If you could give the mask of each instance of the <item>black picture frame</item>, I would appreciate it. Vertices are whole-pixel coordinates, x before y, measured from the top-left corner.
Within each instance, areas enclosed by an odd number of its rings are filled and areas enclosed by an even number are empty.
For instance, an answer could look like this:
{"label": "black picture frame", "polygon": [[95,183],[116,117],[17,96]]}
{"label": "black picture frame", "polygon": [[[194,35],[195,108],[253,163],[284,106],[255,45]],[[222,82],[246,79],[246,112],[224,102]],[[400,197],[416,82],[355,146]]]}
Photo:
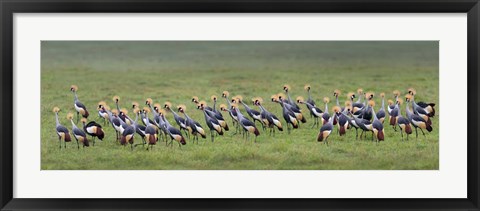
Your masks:
{"label": "black picture frame", "polygon": [[[0,59],[1,69],[1,86],[0,99],[2,100],[0,117],[1,121],[0,133],[2,137],[0,144],[1,165],[0,170],[0,207],[4,210],[51,210],[55,209],[104,210],[130,209],[135,210],[188,210],[192,209],[211,210],[269,210],[276,209],[290,210],[313,209],[344,210],[364,209],[368,210],[377,209],[392,209],[401,210],[412,209],[479,210],[479,152],[478,135],[480,131],[477,122],[480,118],[478,110],[479,87],[479,20],[480,6],[478,0],[410,0],[406,1],[392,0],[267,0],[233,0],[229,1],[215,0],[145,0],[141,1],[129,0],[91,0],[87,1],[47,0],[0,0],[1,20],[0,30],[1,34],[0,45],[2,52]],[[464,199],[87,199],[21,199],[13,198],[13,125],[13,80],[13,14],[18,13],[120,13],[152,13],[156,12],[169,13],[177,12],[182,13],[201,13],[205,12],[214,13],[274,13],[278,12],[287,13],[341,13],[467,13],[468,37],[468,161],[468,197]]]}

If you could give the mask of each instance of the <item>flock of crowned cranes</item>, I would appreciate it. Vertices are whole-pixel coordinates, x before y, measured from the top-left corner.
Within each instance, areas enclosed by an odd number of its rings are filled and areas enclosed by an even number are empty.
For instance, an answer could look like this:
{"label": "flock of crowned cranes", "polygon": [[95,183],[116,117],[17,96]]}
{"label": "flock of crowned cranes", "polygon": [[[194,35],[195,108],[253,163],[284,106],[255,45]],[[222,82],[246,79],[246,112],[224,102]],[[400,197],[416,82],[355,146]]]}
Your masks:
{"label": "flock of crowned cranes", "polygon": [[[298,128],[300,123],[306,123],[306,119],[298,104],[304,104],[313,119],[312,127],[319,127],[321,119],[322,124],[317,137],[317,141],[327,143],[328,139],[332,132],[335,125],[339,126],[337,131],[340,136],[345,135],[347,129],[355,128],[357,140],[359,128],[361,131],[360,138],[365,137],[369,130],[372,134],[372,140],[384,141],[384,128],[383,124],[387,113],[389,114],[388,124],[396,131],[398,126],[403,140],[405,132],[407,137],[413,132],[412,125],[415,129],[417,139],[419,128],[425,137],[424,129],[432,132],[431,119],[435,114],[434,103],[415,102],[414,98],[416,91],[410,87],[405,97],[406,118],[401,113],[401,105],[403,101],[400,96],[401,92],[397,90],[393,91],[394,100],[388,100],[387,110],[385,110],[385,94],[381,92],[382,107],[375,113],[374,93],[368,92],[364,93],[362,89],[358,89],[356,93],[348,93],[344,106],[340,106],[339,100],[340,90],[334,90],[333,95],[336,99],[336,104],[332,109],[332,115],[330,115],[328,107],[329,97],[322,98],[326,109],[320,109],[310,95],[310,84],[304,87],[308,94],[308,100],[298,96],[295,101],[290,97],[288,85],[284,85],[283,90],[286,94],[281,93],[271,96],[271,101],[279,104],[282,108],[282,115],[288,131]],[[97,109],[99,117],[104,118],[104,125],[110,123],[116,132],[117,141],[124,146],[130,144],[131,148],[138,145],[147,145],[147,150],[155,145],[159,139],[165,141],[167,145],[173,145],[173,141],[177,141],[180,146],[186,144],[185,136],[189,138],[193,135],[192,142],[198,141],[198,136],[206,138],[206,132],[202,125],[187,114],[185,105],[179,105],[174,109],[169,101],[162,105],[153,103],[151,98],[146,99],[146,106],[140,110],[139,103],[133,102],[132,106],[135,118],[128,116],[128,110],[119,108],[119,96],[113,97],[117,109],[112,109],[104,102],[99,102]],[[284,123],[275,115],[264,108],[262,98],[258,97],[252,99],[251,104],[259,107],[259,111],[252,108],[239,95],[229,98],[229,92],[224,91],[221,97],[226,99],[226,104],[222,104],[216,109],[217,97],[212,95],[213,107],[209,107],[205,101],[199,101],[198,97],[193,97],[192,101],[203,113],[213,142],[216,134],[221,135],[230,129],[221,111],[228,112],[236,129],[235,134],[239,132],[248,140],[251,134],[255,135],[255,142],[260,133],[257,127],[257,120],[264,131],[269,130],[270,135],[275,135],[275,130],[283,131]],[[73,114],[68,112],[67,117],[72,122],[72,133],[77,142],[77,147],[80,148],[80,144],[87,148],[90,144],[87,135],[91,136],[95,146],[95,138],[104,139],[104,131],[101,125],[94,121],[86,122],[89,114],[85,105],[80,102],[77,96],[78,86],[72,85],[70,90],[74,95],[74,106],[77,113],[77,123],[81,114],[83,127],[79,128],[73,120]],[[56,106],[53,110],[56,116],[56,131],[61,149],[63,140],[66,149],[66,143],[72,140],[68,129],[60,123],[58,115],[60,109]],[[174,127],[165,117],[167,111],[172,113],[175,121],[179,128]],[[141,137],[141,143],[134,143],[135,133]],[[245,109],[246,116],[239,108],[240,103]],[[139,116],[143,125],[138,123]],[[154,114],[151,119],[149,113]]]}

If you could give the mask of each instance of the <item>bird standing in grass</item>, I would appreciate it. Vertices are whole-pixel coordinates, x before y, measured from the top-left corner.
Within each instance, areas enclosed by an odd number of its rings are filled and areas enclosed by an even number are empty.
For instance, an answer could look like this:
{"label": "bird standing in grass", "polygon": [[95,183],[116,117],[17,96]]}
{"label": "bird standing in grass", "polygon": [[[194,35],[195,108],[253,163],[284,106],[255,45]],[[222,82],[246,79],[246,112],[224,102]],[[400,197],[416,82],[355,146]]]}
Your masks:
{"label": "bird standing in grass", "polygon": [[418,137],[418,130],[416,129],[420,128],[421,131],[424,136],[426,137],[424,132],[423,129],[425,129],[429,132],[430,132],[434,129],[425,121],[425,119],[418,115],[413,113],[410,109],[408,104],[411,102],[412,95],[408,94],[404,97],[406,97],[406,107],[407,117],[408,119],[414,127],[416,132],[416,140]]}
{"label": "bird standing in grass", "polygon": [[97,108],[99,117],[101,117],[104,121],[104,125],[108,124],[109,122],[109,117],[107,112],[102,109],[101,110],[101,106],[103,106],[107,108],[108,109],[109,109],[107,105],[104,101],[100,101]]}
{"label": "bird standing in grass", "polygon": [[[235,110],[228,109],[228,112],[232,119],[232,125],[236,127],[236,132],[234,133],[237,133],[239,128],[237,115]],[[230,107],[231,109],[231,104],[229,99],[229,92],[227,91],[223,91],[222,96],[224,98],[225,98],[229,109]]]}
{"label": "bird standing in grass", "polygon": [[261,123],[263,128],[265,128],[265,126],[262,121],[260,112],[256,110],[252,109],[243,101],[243,97],[239,95],[238,94],[235,98],[237,103],[241,103],[244,106],[247,113],[254,121],[255,124],[257,121]]}
{"label": "bird standing in grass", "polygon": [[84,132],[85,132],[92,137],[92,145],[95,146],[95,137],[97,137],[102,141],[104,137],[104,132],[101,125],[95,122],[96,121],[90,121],[87,125],[87,120],[86,118],[82,118],[81,121],[83,125],[83,128]]}
{"label": "bird standing in grass", "polygon": [[74,94],[74,105],[75,109],[77,112],[77,124],[79,120],[79,115],[81,114],[84,118],[88,118],[89,114],[89,113],[86,108],[85,105],[78,100],[77,92],[78,88],[76,85],[72,85],[70,89]]}
{"label": "bird standing in grass", "polygon": [[272,113],[263,107],[262,102],[263,104],[263,99],[259,97],[258,97],[254,99],[254,104],[260,107],[261,111],[261,117],[264,124],[268,126],[270,130],[270,136],[273,132],[273,136],[275,133],[275,127],[277,127],[279,131],[283,131],[283,128],[280,120]]}
{"label": "bird standing in grass", "polygon": [[68,115],[67,113],[67,118],[71,121],[72,127],[72,132],[77,142],[77,148],[80,149],[79,141],[80,142],[81,142],[84,148],[89,146],[89,140],[88,140],[86,135],[85,132],[78,128],[74,122],[73,121],[73,115],[74,114],[70,113]]}
{"label": "bird standing in grass", "polygon": [[197,104],[197,109],[202,110],[203,114],[204,112],[205,121],[210,130],[211,137],[211,141],[214,142],[214,132],[212,131],[216,131],[218,135],[223,135],[223,130],[220,124],[217,119],[213,118],[208,114],[206,110],[206,106],[207,106],[205,102],[201,103],[199,102],[198,106]]}
{"label": "bird standing in grass", "polygon": [[120,109],[119,105],[120,97],[118,96],[114,96],[113,99],[114,103],[115,102],[117,110],[122,112],[124,113],[122,114],[126,114],[124,115],[120,115],[120,113],[119,113],[118,117],[124,122],[128,125],[131,125],[131,123],[128,119],[125,115],[127,115],[128,113],[129,112],[125,109]]}
{"label": "bird standing in grass", "polygon": [[383,125],[384,121],[384,120],[386,116],[385,110],[385,106],[384,102],[385,93],[380,93],[380,95],[382,99],[382,104],[380,109],[379,110],[376,114],[376,116]]}
{"label": "bird standing in grass", "polygon": [[400,129],[401,132],[402,142],[404,139],[403,133],[405,132],[407,135],[407,139],[408,141],[408,136],[413,133],[410,122],[409,120],[401,115],[401,106],[402,102],[401,99],[398,99],[396,105],[398,108],[397,123]]}
{"label": "bird standing in grass", "polygon": [[311,86],[308,84],[307,83],[304,87],[308,94],[308,98],[305,104],[310,112],[310,116],[315,118],[317,119],[315,123],[314,121],[314,128],[315,124],[318,124],[318,116],[317,118],[313,112],[312,108],[315,107],[316,107],[316,105],[312,97],[310,92],[311,90]]}
{"label": "bird standing in grass", "polygon": [[271,98],[272,102],[275,102],[280,104],[282,108],[282,112],[285,122],[286,120],[288,134],[290,134],[291,127],[290,129],[289,125],[291,125],[293,129],[297,129],[299,124],[294,112],[288,109],[286,106],[287,103],[280,99],[278,95],[273,95]]}
{"label": "bird standing in grass", "polygon": [[166,130],[168,135],[170,136],[171,140],[169,144],[171,145],[169,146],[173,146],[173,142],[174,140],[178,142],[180,148],[182,144],[183,145],[186,145],[186,143],[185,139],[182,134],[180,130],[172,126],[166,118],[166,112],[163,110],[162,110],[158,113],[162,114],[160,115],[165,123],[165,130]]}
{"label": "bird standing in grass", "polygon": [[252,133],[255,135],[255,141],[254,141],[256,144],[256,139],[259,134],[260,134],[254,123],[245,117],[243,115],[238,108],[238,104],[232,104],[233,108],[234,109],[236,110],[238,119],[240,124],[244,130],[246,134],[246,140],[248,140],[251,132]]}
{"label": "bird standing in grass", "polygon": [[[153,145],[156,145],[158,138],[157,131],[155,125],[150,123],[150,121],[146,121],[145,138],[147,142],[147,151],[149,146],[151,150],[153,149]],[[143,111],[143,115],[146,116],[147,116],[149,109],[150,108],[144,108]]]}
{"label": "bird standing in grass", "polygon": [[285,100],[285,95],[283,93],[279,93],[277,96],[278,100],[284,103],[283,106],[289,110],[293,112],[297,120],[303,122],[301,123],[306,123],[306,119],[301,112],[300,109],[295,107],[288,103],[288,100]]}
{"label": "bird standing in grass", "polygon": [[211,99],[213,102],[213,106],[212,111],[216,113],[214,114],[221,116],[223,119],[223,116],[220,111],[216,109],[216,105],[217,99],[218,99],[216,95],[212,95],[211,98]]}
{"label": "bird standing in grass", "polygon": [[321,118],[323,115],[323,111],[315,106],[315,105],[309,103],[308,100],[305,102],[302,96],[298,96],[300,97],[297,97],[297,103],[301,104],[305,104],[310,111],[310,115],[314,118],[314,122],[312,126],[312,128],[316,126],[319,126],[319,123],[318,118]]}
{"label": "bird standing in grass", "polygon": [[[323,122],[322,123],[322,124],[326,124],[330,119],[330,116],[328,110],[328,104],[330,100],[328,97],[324,97],[323,100],[325,104],[325,109],[322,115]],[[332,123],[333,125],[333,121],[332,119]]]}
{"label": "bird standing in grass", "polygon": [[185,119],[181,117],[172,109],[171,108],[172,104],[169,102],[165,102],[164,104],[164,108],[173,113],[175,122],[176,122],[180,129],[180,130],[184,130],[186,135],[188,136],[189,134],[189,128],[188,130],[187,125]]}
{"label": "bird standing in grass", "polygon": [[415,105],[420,107],[424,109],[429,117],[434,117],[435,115],[435,107],[434,109],[435,103],[430,103],[420,102],[416,103],[414,100],[416,93],[415,89],[411,88],[407,91],[412,95],[412,101]]}
{"label": "bird standing in grass", "polygon": [[[226,131],[230,130],[229,129],[227,122],[224,119],[222,115],[220,115],[213,111],[213,109],[209,110],[205,109],[204,111],[211,117],[217,120],[221,127]],[[206,105],[207,105],[205,101],[200,101],[199,104]]]}
{"label": "bird standing in grass", "polygon": [[[359,88],[358,90],[357,88],[357,93],[359,97],[357,101],[356,102],[352,104],[353,110],[352,109],[352,114],[354,114],[358,112],[360,110],[365,106],[365,103],[362,102],[363,93],[363,89]],[[355,97],[355,95],[352,96]]]}
{"label": "bird standing in grass", "polygon": [[[380,141],[384,141],[384,130],[382,122],[377,118],[377,115],[373,115],[374,118],[372,124],[372,130],[376,139],[377,143]],[[372,113],[376,114],[375,113],[374,108],[373,108],[375,104],[374,101],[370,101],[369,103],[372,109]]]}
{"label": "bird standing in grass", "polygon": [[[333,117],[329,117],[328,121],[322,125],[318,134],[317,139],[318,142],[323,142],[328,145],[328,138],[330,135],[333,129],[333,119],[337,111],[340,112],[340,108],[338,106],[334,106],[333,109],[334,114],[331,116]],[[327,112],[326,110],[325,112]]]}
{"label": "bird standing in grass", "polygon": [[[136,116],[136,117],[135,121],[132,121],[132,125],[135,126],[135,130],[137,134],[141,136],[142,140],[141,146],[142,145],[144,146],[146,143],[145,136],[146,134],[145,129],[146,131],[146,126],[142,125],[139,125],[137,121],[138,121],[138,117],[141,116],[142,113],[138,106],[138,102],[135,107],[135,104],[133,107],[133,111]],[[141,144],[135,144],[135,146],[139,145]]]}
{"label": "bird standing in grass", "polygon": [[184,105],[180,105],[177,107],[179,112],[183,113],[185,117],[187,126],[189,127],[192,134],[193,135],[194,135],[193,142],[194,144],[196,139],[197,143],[198,145],[198,135],[199,133],[204,140],[206,138],[206,134],[202,126],[196,121],[191,118],[185,113],[186,109],[186,106]]}
{"label": "bird standing in grass", "polygon": [[[418,105],[415,101],[414,98],[416,94],[416,92],[414,89],[410,88],[408,91],[408,92],[411,96],[411,100],[412,106],[414,113],[418,115],[424,119],[427,123],[427,124],[431,125],[432,124],[429,113],[423,108]],[[424,102],[423,104],[425,104]]]}
{"label": "bird standing in grass", "polygon": [[290,96],[289,92],[291,89],[289,85],[285,85],[284,84],[283,89],[287,95],[288,99],[288,104],[294,107],[299,110],[300,110],[300,107],[294,102]]}
{"label": "bird standing in grass", "polygon": [[61,125],[59,121],[58,114],[60,110],[58,107],[54,107],[53,110],[54,114],[55,112],[56,122],[56,132],[58,136],[59,140],[59,147],[61,150],[62,142],[63,139],[64,143],[64,148],[66,148],[66,142],[71,142],[71,138],[69,132],[69,131],[65,126]]}

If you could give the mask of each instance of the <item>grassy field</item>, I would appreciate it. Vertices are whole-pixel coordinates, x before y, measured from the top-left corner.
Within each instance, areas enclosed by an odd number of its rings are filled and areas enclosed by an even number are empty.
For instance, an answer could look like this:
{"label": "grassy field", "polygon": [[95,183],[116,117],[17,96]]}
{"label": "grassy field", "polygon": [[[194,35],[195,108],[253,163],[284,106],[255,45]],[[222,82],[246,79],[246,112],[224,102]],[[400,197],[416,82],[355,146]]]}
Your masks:
{"label": "grassy field", "polygon": [[[220,169],[239,170],[248,169],[263,170],[300,169],[304,170],[317,169],[439,169],[439,126],[440,107],[438,103],[438,42],[184,42],[77,42],[43,41],[42,45],[41,100],[41,166],[42,170],[61,169],[93,169],[97,170],[136,169],[158,170],[163,169]],[[342,90],[341,105],[347,99],[346,93],[362,88],[376,93],[385,92],[388,99],[393,99],[392,91],[396,89],[406,93],[407,88],[414,87],[417,91],[416,101],[436,102],[437,114],[433,120],[433,131],[424,138],[421,134],[416,142],[413,135],[409,141],[401,141],[400,134],[385,124],[385,141],[377,144],[369,140],[355,140],[355,130],[348,130],[346,136],[341,137],[334,133],[330,138],[331,144],[327,146],[316,141],[319,128],[312,129],[307,109],[301,105],[308,122],[289,135],[285,132],[278,132],[274,138],[261,130],[256,143],[244,141],[241,135],[232,135],[234,131],[230,130],[222,137],[217,137],[213,143],[207,138],[194,145],[187,139],[187,145],[180,147],[176,144],[169,148],[159,141],[151,152],[139,146],[132,150],[117,144],[112,126],[105,126],[106,138],[92,147],[78,150],[75,142],[67,144],[67,149],[58,149],[58,140],[55,130],[55,116],[51,109],[55,106],[61,107],[60,122],[71,130],[71,124],[65,117],[68,112],[75,112],[73,105],[73,95],[69,90],[71,84],[79,85],[78,96],[91,113],[89,120],[97,120],[96,105],[101,99],[113,107],[112,96],[117,95],[121,97],[120,106],[130,109],[133,100],[143,104],[146,98],[151,97],[155,103],[171,102],[175,105],[186,104],[188,114],[207,128],[203,115],[190,100],[193,95],[210,102],[210,95],[221,96],[222,91],[227,90],[233,95],[243,95],[245,100],[258,96],[265,100],[264,106],[283,120],[280,105],[268,101],[271,95],[281,92],[284,84],[290,84],[292,97],[306,96],[303,86],[307,83],[311,84],[313,96],[318,106],[324,109],[322,98],[327,96],[333,99],[333,90],[338,89]],[[375,109],[378,110],[381,103],[377,95]],[[232,129],[231,120],[228,114],[224,115]],[[170,122],[175,125],[172,115],[167,115]],[[405,105],[401,110],[405,117]],[[136,142],[140,143],[140,137],[136,136]]]}

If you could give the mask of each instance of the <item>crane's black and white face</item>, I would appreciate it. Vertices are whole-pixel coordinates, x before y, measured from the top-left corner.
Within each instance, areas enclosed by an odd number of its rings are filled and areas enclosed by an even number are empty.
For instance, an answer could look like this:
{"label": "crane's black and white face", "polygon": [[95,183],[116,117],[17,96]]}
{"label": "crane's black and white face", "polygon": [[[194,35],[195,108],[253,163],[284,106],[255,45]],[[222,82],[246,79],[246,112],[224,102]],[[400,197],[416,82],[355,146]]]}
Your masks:
{"label": "crane's black and white face", "polygon": [[286,86],[284,86],[283,89],[285,92],[288,92],[288,87]]}
{"label": "crane's black and white face", "polygon": [[353,94],[350,98],[353,100],[353,99],[357,97]]}

